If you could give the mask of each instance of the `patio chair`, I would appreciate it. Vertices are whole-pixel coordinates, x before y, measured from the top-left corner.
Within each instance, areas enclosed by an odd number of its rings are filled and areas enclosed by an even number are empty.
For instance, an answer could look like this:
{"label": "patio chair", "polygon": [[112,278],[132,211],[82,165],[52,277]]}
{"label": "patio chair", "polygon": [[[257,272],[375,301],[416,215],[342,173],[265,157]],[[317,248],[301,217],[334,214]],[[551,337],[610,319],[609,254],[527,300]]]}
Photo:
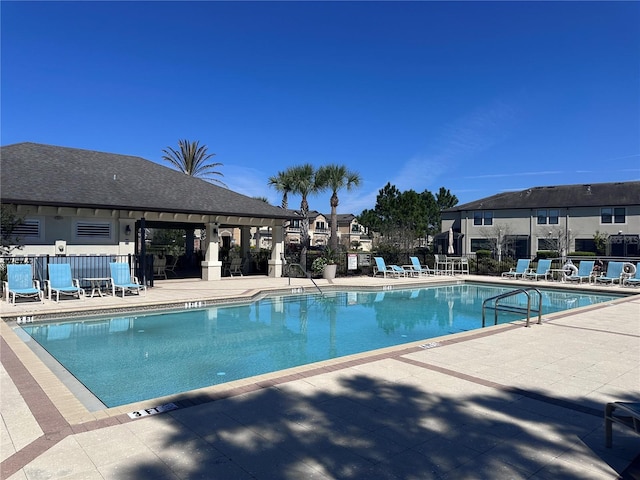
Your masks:
{"label": "patio chair", "polygon": [[434,255],[434,264],[434,269],[436,274],[451,274],[453,265],[451,261],[449,261],[445,255],[438,254]]}
{"label": "patio chair", "polygon": [[458,259],[454,261],[454,269],[455,273],[466,274],[468,275],[470,272],[469,265],[469,261],[468,257],[464,256],[463,256]]}
{"label": "patio chair", "polygon": [[167,279],[166,268],[167,258],[164,256],[153,255],[153,259],[154,277],[164,277],[164,279]]}
{"label": "patio chair", "polygon": [[549,278],[552,260],[550,259],[539,259],[537,266],[536,271],[531,270],[527,270],[524,275],[524,278],[537,280],[542,277],[546,280]]}
{"label": "patio chair", "polygon": [[52,300],[53,293],[55,296],[55,303],[59,302],[60,295],[66,295],[82,299],[85,295],[85,291],[80,287],[79,280],[72,278],[71,266],[67,263],[57,264],[50,264],[48,266],[49,279],[45,281],[45,288],[49,300]]}
{"label": "patio chair", "polygon": [[635,433],[640,434],[640,403],[636,402],[611,402],[606,404],[604,416],[605,422],[605,445],[608,449],[612,447],[612,427],[613,423],[619,423],[633,430]]}
{"label": "patio chair", "polygon": [[33,297],[37,298],[41,303],[43,300],[43,293],[40,289],[40,284],[38,280],[33,280],[32,271],[32,266],[29,264],[7,264],[7,280],[3,282],[3,287],[7,303],[11,297],[11,303],[16,304],[16,298],[22,297],[26,298]]}
{"label": "patio chair", "polygon": [[385,279],[388,274],[397,277],[401,276],[406,276],[407,272],[403,268],[396,265],[387,265],[382,257],[374,257],[376,264],[373,270],[373,276],[376,276],[378,274],[382,274]]}
{"label": "patio chair", "polygon": [[530,259],[518,259],[517,264],[515,268],[512,267],[508,272],[503,272],[502,275],[503,278],[517,278],[519,277],[524,278],[524,275],[528,272],[530,263]]}
{"label": "patio chair", "polygon": [[588,261],[584,260],[579,263],[577,272],[573,275],[566,276],[566,280],[568,281],[580,283],[584,280],[588,281],[592,278],[595,262],[596,261]]}
{"label": "patio chair", "polygon": [[624,262],[616,261],[610,261],[607,266],[607,269],[605,274],[601,276],[595,277],[596,283],[615,284],[616,282],[620,284],[624,275]]}
{"label": "patio chair", "polygon": [[419,276],[427,276],[432,275],[432,272],[427,265],[423,266],[420,263],[418,258],[412,255],[410,258],[412,265],[412,269],[408,272],[416,274]]}
{"label": "patio chair", "polygon": [[623,285],[630,285],[635,286],[640,285],[640,262],[638,262],[635,267],[635,273],[634,275],[630,277],[624,278],[623,283]]}
{"label": "patio chair", "polygon": [[172,259],[171,263],[166,265],[165,270],[165,274],[170,273],[175,276],[177,276],[177,275],[175,271],[177,267],[178,262],[180,258],[178,255],[172,257]]}
{"label": "patio chair", "polygon": [[124,262],[113,262],[109,264],[111,273],[111,278],[110,280],[112,288],[112,293],[115,297],[118,290],[122,290],[122,298],[124,298],[126,291],[135,292],[140,295],[141,290],[144,290],[146,295],[146,286],[139,283],[137,277],[131,275],[129,264]]}
{"label": "patio chair", "polygon": [[233,274],[243,276],[242,265],[243,262],[241,257],[233,257],[232,256],[231,261],[227,267],[227,271],[229,275],[229,276],[233,277],[235,275]]}

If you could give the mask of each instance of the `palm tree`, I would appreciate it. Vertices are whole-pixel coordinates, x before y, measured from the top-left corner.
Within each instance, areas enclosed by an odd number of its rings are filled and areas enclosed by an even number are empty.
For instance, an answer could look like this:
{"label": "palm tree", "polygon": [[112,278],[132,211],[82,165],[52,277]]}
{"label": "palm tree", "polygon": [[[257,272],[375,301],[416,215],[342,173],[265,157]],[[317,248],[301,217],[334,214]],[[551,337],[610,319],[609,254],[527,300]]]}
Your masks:
{"label": "palm tree", "polygon": [[316,175],[318,184],[322,187],[330,189],[332,193],[330,200],[331,211],[330,224],[331,234],[330,241],[330,245],[332,249],[336,250],[338,246],[337,225],[337,209],[339,202],[337,192],[345,187],[348,191],[355,187],[360,186],[361,178],[358,173],[348,170],[346,166],[340,165],[332,164],[326,166],[320,167]]}
{"label": "palm tree", "polygon": [[163,159],[168,162],[181,172],[191,176],[197,177],[227,187],[222,181],[212,176],[224,176],[221,172],[216,171],[215,168],[224,164],[220,163],[212,163],[207,161],[215,155],[215,153],[208,154],[206,145],[199,146],[199,141],[178,140],[179,151],[169,147],[163,150]]}
{"label": "palm tree", "polygon": [[281,206],[284,209],[288,209],[288,194],[292,192],[292,178],[290,170],[285,171],[281,171],[275,176],[269,177],[268,181],[268,185],[273,187],[277,191],[282,193],[282,197]]}
{"label": "palm tree", "polygon": [[285,172],[287,177],[291,179],[290,188],[291,193],[301,195],[301,200],[300,213],[302,217],[301,232],[301,264],[306,267],[306,254],[309,243],[309,211],[308,196],[322,191],[325,188],[317,182],[317,176],[313,166],[310,164],[291,167]]}

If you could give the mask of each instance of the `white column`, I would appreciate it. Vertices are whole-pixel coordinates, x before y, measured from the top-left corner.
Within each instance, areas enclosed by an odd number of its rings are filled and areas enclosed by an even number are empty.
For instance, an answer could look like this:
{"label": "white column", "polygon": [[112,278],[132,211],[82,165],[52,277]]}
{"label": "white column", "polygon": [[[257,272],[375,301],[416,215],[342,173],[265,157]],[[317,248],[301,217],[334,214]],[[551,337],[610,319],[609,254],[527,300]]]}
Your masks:
{"label": "white column", "polygon": [[219,259],[219,237],[218,233],[219,225],[215,222],[206,224],[206,247],[205,260],[201,262],[202,272],[202,279],[208,281],[220,280],[222,275],[222,263]]}
{"label": "white column", "polygon": [[284,251],[283,226],[276,226],[272,228],[272,252],[271,257],[268,262],[268,277],[282,277],[283,263],[282,258]]}

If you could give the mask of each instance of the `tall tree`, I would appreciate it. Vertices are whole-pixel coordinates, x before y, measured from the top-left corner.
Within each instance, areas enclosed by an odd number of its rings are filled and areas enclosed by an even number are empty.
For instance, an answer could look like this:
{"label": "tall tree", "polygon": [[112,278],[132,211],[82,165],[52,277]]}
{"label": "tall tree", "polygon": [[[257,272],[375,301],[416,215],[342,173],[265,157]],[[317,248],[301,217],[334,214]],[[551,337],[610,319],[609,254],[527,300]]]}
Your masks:
{"label": "tall tree", "polygon": [[344,188],[348,191],[360,185],[361,179],[358,173],[348,170],[346,166],[340,165],[333,164],[320,167],[316,175],[318,185],[329,189],[332,193],[330,200],[331,211],[330,224],[331,237],[330,238],[330,247],[335,250],[338,246],[337,225],[337,208],[339,204],[338,191]]}
{"label": "tall tree", "polygon": [[291,192],[301,196],[300,214],[302,218],[301,221],[301,264],[306,267],[306,255],[309,244],[309,211],[308,196],[320,192],[323,188],[317,181],[316,173],[311,163],[298,166],[290,167],[286,173],[291,177]]}
{"label": "tall tree", "polygon": [[215,169],[223,164],[208,161],[215,156],[215,153],[208,153],[208,147],[205,145],[199,145],[199,141],[178,140],[179,150],[176,150],[171,147],[163,148],[163,159],[168,162],[181,172],[191,176],[197,177],[225,187],[227,186],[219,179],[215,177],[224,175]]}
{"label": "tall tree", "polygon": [[268,181],[268,185],[276,189],[280,193],[282,193],[282,197],[281,206],[284,209],[288,209],[288,194],[292,192],[293,188],[291,170],[287,170],[285,171],[280,171],[277,175],[269,177]]}
{"label": "tall tree", "polygon": [[376,207],[372,210],[364,210],[358,218],[359,223],[381,234],[384,243],[393,246],[402,246],[406,250],[412,249],[417,238],[432,235],[440,230],[440,208],[433,194],[427,190],[419,194],[412,190],[402,192],[389,183],[380,190],[376,200]]}
{"label": "tall tree", "polygon": [[445,209],[450,208],[458,204],[458,199],[455,195],[451,194],[450,190],[443,187],[441,187],[435,197],[436,198],[436,202],[441,211]]}
{"label": "tall tree", "polygon": [[15,205],[5,204],[0,205],[1,225],[1,239],[0,254],[8,254],[15,249],[22,249],[21,240],[14,233],[18,226],[24,222],[24,218],[18,215]]}

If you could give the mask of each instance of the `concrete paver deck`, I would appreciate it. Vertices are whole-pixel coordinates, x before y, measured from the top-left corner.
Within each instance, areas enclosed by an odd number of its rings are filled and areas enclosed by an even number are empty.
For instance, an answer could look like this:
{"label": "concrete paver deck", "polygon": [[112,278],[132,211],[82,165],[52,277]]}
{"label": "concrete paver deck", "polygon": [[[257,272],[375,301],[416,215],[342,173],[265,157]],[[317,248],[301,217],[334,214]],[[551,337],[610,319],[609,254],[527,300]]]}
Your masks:
{"label": "concrete paver deck", "polygon": [[[67,314],[75,312],[251,297],[263,289],[309,288],[309,280],[244,277],[209,283],[194,280],[158,282],[145,297],[95,297],[91,299],[10,306],[2,303],[0,388],[2,421],[0,429],[0,478],[5,479],[302,479],[474,479],[479,478],[588,479],[639,478],[640,437],[614,425],[613,449],[604,448],[603,410],[605,402],[640,400],[640,295],[545,317],[543,324],[525,328],[519,323],[433,339],[426,345],[412,344],[347,357],[133,405],[90,412],[15,334],[15,318]],[[422,283],[426,280],[378,279],[356,277],[333,280],[334,286],[380,288]],[[125,413],[167,402],[174,401],[180,409],[132,421]],[[616,286],[605,291],[630,291]],[[320,288],[326,288],[330,282],[319,280]]]}

